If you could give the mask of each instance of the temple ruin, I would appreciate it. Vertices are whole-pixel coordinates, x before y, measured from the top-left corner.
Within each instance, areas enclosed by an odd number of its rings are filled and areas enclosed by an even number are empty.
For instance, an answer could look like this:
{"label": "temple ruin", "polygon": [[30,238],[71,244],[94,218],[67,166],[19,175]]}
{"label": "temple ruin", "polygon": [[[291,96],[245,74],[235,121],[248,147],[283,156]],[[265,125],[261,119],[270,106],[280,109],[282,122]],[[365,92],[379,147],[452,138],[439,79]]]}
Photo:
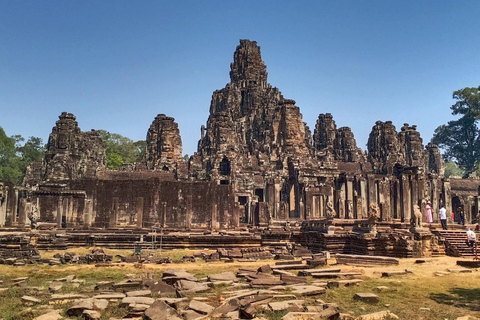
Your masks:
{"label": "temple ruin", "polygon": [[[123,171],[106,170],[105,150],[99,135],[94,131],[82,132],[74,115],[66,112],[61,114],[50,135],[44,161],[31,165],[22,188],[0,183],[0,227],[30,227],[32,208],[38,211],[38,222],[69,230],[97,230],[101,229],[195,231],[264,230],[259,242],[284,238],[324,250],[335,241],[343,243],[343,251],[371,253],[359,247],[380,241],[386,246],[409,248],[409,244],[400,244],[401,237],[390,236],[404,232],[416,235],[418,241],[428,240],[428,246],[417,250],[421,255],[432,251],[432,234],[412,219],[424,208],[427,201],[431,201],[435,214],[443,204],[449,213],[460,207],[465,208],[465,221],[472,221],[479,209],[479,179],[448,179],[444,177],[444,164],[437,145],[429,143],[425,146],[415,125],[404,124],[399,130],[389,121],[378,121],[373,125],[365,152],[358,147],[351,129],[347,127],[337,128],[332,113],[319,114],[313,133],[303,120],[299,108],[294,100],[283,97],[279,89],[268,84],[267,71],[256,41],[240,40],[230,67],[230,81],[224,88],[213,92],[207,124],[201,127],[197,151],[187,162],[182,157],[182,139],[175,119],[162,114],[156,116],[146,134],[147,147],[143,162],[124,166]],[[384,248],[381,254],[395,255],[391,249]],[[354,245],[347,242],[352,239],[360,240]],[[416,251],[410,245],[409,254]]]}

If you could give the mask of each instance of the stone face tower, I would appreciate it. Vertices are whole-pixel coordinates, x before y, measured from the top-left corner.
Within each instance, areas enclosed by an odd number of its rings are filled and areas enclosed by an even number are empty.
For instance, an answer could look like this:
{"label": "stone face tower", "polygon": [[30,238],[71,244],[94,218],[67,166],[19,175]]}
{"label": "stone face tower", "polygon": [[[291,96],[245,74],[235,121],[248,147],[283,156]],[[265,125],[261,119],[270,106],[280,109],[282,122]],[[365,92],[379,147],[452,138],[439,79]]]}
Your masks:
{"label": "stone face tower", "polygon": [[266,67],[261,57],[260,49],[255,41],[241,40],[234,54],[234,60],[231,64],[230,81],[224,88],[213,93],[210,109],[210,115],[207,122],[206,131],[199,142],[197,156],[192,159],[190,167],[195,169],[191,174],[196,177],[203,177],[210,179],[229,181],[235,173],[247,168],[254,169],[263,172],[272,170],[279,165],[285,169],[288,157],[306,155],[310,153],[311,133],[303,121],[299,108],[295,106],[295,100],[284,99],[279,90],[268,84]]}
{"label": "stone face tower", "polygon": [[105,149],[102,141],[98,133],[94,131],[86,132],[82,132],[78,126],[75,116],[71,113],[63,112],[53,128],[49,138],[43,171],[45,181],[54,181],[73,180],[85,178],[92,178],[96,176],[98,170],[106,168]]}
{"label": "stone face tower", "polygon": [[151,170],[160,170],[172,172],[176,169],[177,164],[182,161],[182,142],[177,124],[172,117],[168,117],[164,114],[159,114],[152,123],[147,133],[146,142],[147,142],[146,155],[145,157],[147,168]]}

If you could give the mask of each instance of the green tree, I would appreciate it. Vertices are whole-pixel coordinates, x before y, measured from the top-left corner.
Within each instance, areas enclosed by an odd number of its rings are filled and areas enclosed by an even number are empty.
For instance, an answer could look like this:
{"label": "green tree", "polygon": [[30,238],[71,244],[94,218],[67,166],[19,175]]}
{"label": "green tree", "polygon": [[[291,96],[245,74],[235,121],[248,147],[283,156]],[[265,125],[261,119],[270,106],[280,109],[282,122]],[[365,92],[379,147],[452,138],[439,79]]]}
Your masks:
{"label": "green tree", "polygon": [[19,153],[21,157],[20,165],[20,169],[24,175],[25,174],[27,167],[34,162],[41,161],[45,155],[46,147],[43,143],[42,139],[37,137],[30,137],[27,141],[23,146],[17,146],[17,154]]}
{"label": "green tree", "polygon": [[445,163],[445,169],[444,176],[447,178],[454,176],[460,177],[464,176],[464,171],[459,168],[453,161],[448,161],[446,162]]}
{"label": "green tree", "polygon": [[443,155],[446,161],[454,161],[465,173],[466,176],[475,171],[477,165],[480,159],[480,132],[478,124],[480,117],[480,87],[476,88],[465,88],[454,92],[452,97],[458,101],[451,107],[452,115],[460,115],[460,118],[448,122],[448,124],[439,126],[435,131],[432,141],[445,151]]}
{"label": "green tree", "polygon": [[19,136],[13,137],[8,137],[2,127],[0,127],[0,180],[17,184],[21,182],[22,172],[20,169],[20,162],[21,158],[17,154],[17,150],[16,146]]}
{"label": "green tree", "polygon": [[142,140],[134,142],[134,141],[128,138],[116,133],[111,133],[107,131],[103,130],[97,130],[97,131],[105,144],[106,154],[107,168],[112,169],[116,169],[120,168],[122,164],[127,163],[132,163],[141,161],[145,152],[146,146],[146,141],[142,141]]}

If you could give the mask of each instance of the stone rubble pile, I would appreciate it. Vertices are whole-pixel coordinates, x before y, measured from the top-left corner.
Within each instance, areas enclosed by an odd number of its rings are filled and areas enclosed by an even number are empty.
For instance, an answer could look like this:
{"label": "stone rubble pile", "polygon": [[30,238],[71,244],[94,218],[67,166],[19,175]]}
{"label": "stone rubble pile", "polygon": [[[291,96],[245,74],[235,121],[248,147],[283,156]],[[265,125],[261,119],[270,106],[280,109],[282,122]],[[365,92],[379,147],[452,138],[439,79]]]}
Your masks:
{"label": "stone rubble pile", "polygon": [[[21,286],[28,292],[21,299],[24,306],[29,307],[21,312],[42,313],[36,320],[64,319],[71,317],[93,320],[98,320],[105,316],[109,309],[118,308],[124,311],[123,319],[166,320],[177,319],[187,320],[204,319],[266,319],[266,314],[273,312],[284,312],[283,320],[306,319],[355,319],[350,313],[343,313],[335,303],[326,303],[319,298],[328,291],[343,286],[354,286],[361,285],[360,273],[342,273],[340,268],[312,268],[303,261],[299,260],[291,262],[278,262],[274,265],[263,265],[256,270],[241,268],[235,273],[229,271],[210,275],[201,280],[185,270],[173,269],[166,269],[157,281],[152,274],[142,275],[127,275],[125,280],[119,282],[109,281],[99,281],[94,285],[88,284],[82,279],[77,279],[75,275],[69,275],[52,281],[47,289],[29,287],[27,277],[5,281],[4,286]],[[378,303],[380,298],[376,294],[360,291],[351,298],[362,303]],[[364,316],[356,319],[382,319],[372,315]],[[68,308],[63,314],[56,309],[67,304]],[[326,275],[319,280],[314,277],[318,274]],[[397,317],[391,313],[392,320]]]}

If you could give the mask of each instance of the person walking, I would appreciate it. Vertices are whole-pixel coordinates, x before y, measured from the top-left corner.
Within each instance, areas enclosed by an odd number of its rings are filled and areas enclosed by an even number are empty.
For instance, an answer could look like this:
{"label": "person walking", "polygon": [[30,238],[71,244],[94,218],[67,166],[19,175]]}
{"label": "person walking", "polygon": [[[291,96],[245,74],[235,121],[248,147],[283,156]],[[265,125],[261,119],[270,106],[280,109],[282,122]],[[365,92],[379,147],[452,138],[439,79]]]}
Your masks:
{"label": "person walking", "polygon": [[443,230],[447,230],[447,221],[446,210],[444,206],[442,205],[439,211],[439,217],[442,227]]}
{"label": "person walking", "polygon": [[431,204],[431,202],[427,202],[425,209],[426,211],[426,220],[429,224],[433,223],[433,214]]}
{"label": "person walking", "polygon": [[476,239],[476,235],[471,228],[468,228],[467,233],[466,231],[467,237],[467,244],[471,249],[473,254],[475,254],[475,247]]}

